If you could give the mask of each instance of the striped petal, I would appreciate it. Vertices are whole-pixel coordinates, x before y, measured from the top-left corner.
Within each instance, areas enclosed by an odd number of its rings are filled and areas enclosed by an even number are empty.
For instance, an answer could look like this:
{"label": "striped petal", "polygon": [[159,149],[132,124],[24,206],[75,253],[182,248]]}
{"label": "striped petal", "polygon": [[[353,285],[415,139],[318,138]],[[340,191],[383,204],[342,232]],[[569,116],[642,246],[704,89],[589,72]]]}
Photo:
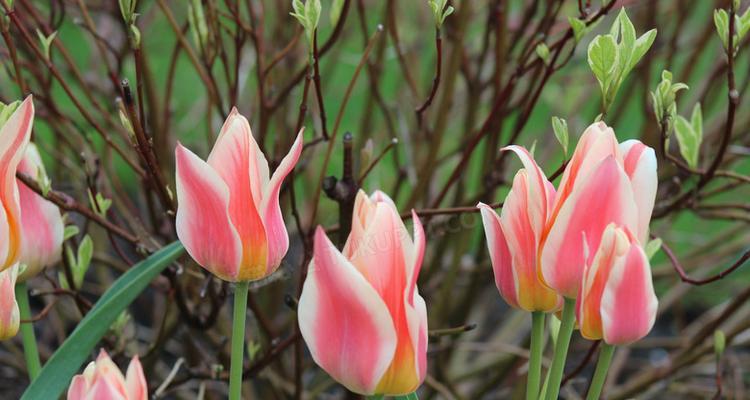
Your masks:
{"label": "striped petal", "polygon": [[549,197],[547,190],[550,185],[543,172],[536,163],[530,153],[525,148],[518,146],[512,145],[501,149],[511,151],[517,154],[522,162],[526,174],[525,185],[527,209],[524,213],[528,215],[530,226],[537,238],[541,235],[544,225],[547,220],[547,201]]}
{"label": "striped petal", "polygon": [[19,329],[20,319],[19,309],[15,296],[15,286],[18,273],[18,265],[16,264],[10,268],[0,272],[0,340],[10,339],[16,335]]}
{"label": "striped petal", "polygon": [[513,269],[512,258],[499,216],[491,207],[486,204],[480,202],[477,206],[480,210],[488,246],[489,254],[493,269],[496,285],[501,295],[509,305],[516,308],[520,308],[518,301],[517,286],[517,282]]}
{"label": "striped petal", "polygon": [[637,232],[638,238],[641,243],[646,243],[648,240],[649,225],[656,197],[658,181],[656,156],[653,149],[636,140],[629,140],[620,144],[620,149],[624,157],[624,169],[630,180],[635,199],[638,209],[638,228]]}
{"label": "striped petal", "polygon": [[614,345],[622,345],[634,342],[646,336],[654,325],[658,306],[658,301],[654,292],[649,262],[641,246],[633,243],[626,253],[615,262],[603,293],[601,303],[601,315],[603,330],[603,338],[606,343]]}
{"label": "striped petal", "polygon": [[[19,277],[19,281],[23,282],[39,273],[42,268],[53,265],[61,259],[64,225],[59,208],[54,204],[35,193],[24,184],[18,182],[22,217],[22,227],[23,237],[20,262],[26,266],[23,272]],[[45,172],[38,150],[32,142],[27,146],[25,156],[19,165],[18,170],[32,177],[36,177]]]}
{"label": "striped petal", "polygon": [[602,338],[602,323],[600,311],[603,292],[615,261],[627,251],[630,245],[630,240],[626,232],[619,228],[614,224],[609,224],[605,230],[598,248],[590,265],[586,266],[584,271],[580,294],[577,299],[577,319],[582,336],[591,340],[598,340]]}
{"label": "striped petal", "polygon": [[193,259],[199,264],[220,278],[229,281],[239,281],[239,270],[242,257],[242,245],[238,234],[230,219],[229,210],[229,189],[219,175],[206,163],[179,143],[176,149],[176,192],[179,205],[176,216],[176,230],[178,236]]}
{"label": "striped petal", "polygon": [[34,115],[34,109],[32,96],[28,96],[14,112],[0,129],[0,201],[5,218],[0,218],[0,267],[0,271],[7,269],[17,262],[20,255],[22,238],[21,215],[18,187],[15,177],[18,165],[23,157],[26,146],[30,138]]}
{"label": "striped petal", "polygon": [[376,387],[393,359],[397,342],[396,331],[386,304],[369,282],[332,244],[322,228],[318,227],[315,234],[313,257],[299,302],[298,314],[300,330],[316,363],[351,391],[367,395],[375,393]]}
{"label": "striped petal", "polygon": [[73,378],[67,392],[67,400],[83,400],[87,397],[85,397],[89,390],[89,383],[84,375],[77,375],[73,377]]}
{"label": "striped petal", "polygon": [[265,234],[268,240],[268,257],[266,275],[274,272],[281,262],[289,247],[289,238],[284,222],[279,202],[279,195],[283,181],[294,168],[301,154],[303,147],[303,129],[298,133],[297,137],[288,154],[284,157],[271,178],[269,183],[265,189],[261,207],[265,230]]}
{"label": "striped petal", "polygon": [[128,400],[148,400],[148,387],[141,364],[137,355],[134,356],[129,365],[126,373],[125,384],[128,395]]}
{"label": "striped petal", "polygon": [[268,244],[264,226],[260,213],[264,187],[268,187],[269,177],[268,164],[253,137],[248,121],[235,108],[229,115],[209,156],[207,162],[219,175],[229,190],[229,216],[236,230],[242,245],[242,259],[237,277],[238,281],[256,280],[266,276],[268,255]]}
{"label": "striped petal", "polygon": [[584,266],[591,258],[598,247],[603,232],[607,225],[613,222],[635,232],[637,221],[637,211],[629,179],[614,157],[609,155],[588,176],[580,178],[574,190],[562,206],[557,216],[551,223],[550,230],[542,249],[541,271],[544,282],[563,296],[569,298],[576,298],[579,292]]}

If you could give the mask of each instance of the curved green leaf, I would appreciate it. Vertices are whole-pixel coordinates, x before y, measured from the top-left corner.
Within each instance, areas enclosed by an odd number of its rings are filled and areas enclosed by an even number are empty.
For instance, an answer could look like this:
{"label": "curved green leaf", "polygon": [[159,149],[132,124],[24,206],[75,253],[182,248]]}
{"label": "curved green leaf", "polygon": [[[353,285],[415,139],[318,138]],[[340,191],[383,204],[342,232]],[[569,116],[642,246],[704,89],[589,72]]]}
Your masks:
{"label": "curved green leaf", "polygon": [[111,287],[104,293],[71,334],[46,363],[39,376],[27,389],[21,399],[26,400],[42,400],[59,398],[68,386],[72,378],[79,370],[101,338],[120,315],[123,310],[135,299],[156,276],[182,254],[184,249],[180,242],[174,242],[158,251],[143,261],[134,266],[113,283]]}

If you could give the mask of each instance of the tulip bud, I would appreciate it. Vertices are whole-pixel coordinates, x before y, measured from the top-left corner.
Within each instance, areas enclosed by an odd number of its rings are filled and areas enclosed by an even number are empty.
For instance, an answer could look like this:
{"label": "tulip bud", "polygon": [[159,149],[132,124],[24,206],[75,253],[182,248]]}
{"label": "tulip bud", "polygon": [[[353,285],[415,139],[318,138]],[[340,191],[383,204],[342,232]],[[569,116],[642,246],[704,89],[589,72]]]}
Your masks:
{"label": "tulip bud", "polygon": [[73,377],[67,395],[67,400],[85,400],[89,399],[104,400],[148,400],[148,387],[138,356],[134,356],[129,365],[125,377],[102,348],[95,362],[90,362],[82,374]]}
{"label": "tulip bud", "polygon": [[34,114],[34,109],[32,97],[28,96],[7,119],[0,129],[0,204],[2,208],[0,212],[0,271],[6,270],[18,262],[21,251],[22,233],[21,210],[18,185],[15,177],[18,166],[24,155],[26,147],[30,137]]}
{"label": "tulip bud", "polygon": [[18,304],[17,304],[14,290],[19,268],[17,264],[10,268],[0,272],[0,340],[10,339],[16,335],[19,329],[20,317]]}
{"label": "tulip bud", "polygon": [[562,299],[552,290],[543,285],[538,277],[537,266],[537,256],[542,232],[547,221],[549,210],[555,197],[555,189],[537,165],[529,152],[519,146],[510,146],[506,149],[515,152],[521,159],[525,168],[519,170],[514,179],[512,187],[505,200],[500,216],[488,205],[481,203],[478,206],[481,212],[497,287],[503,297],[511,306],[532,312],[537,311],[550,312],[559,309]]}
{"label": "tulip bud", "polygon": [[[58,207],[54,204],[40,196],[22,183],[18,183],[22,215],[21,219],[23,236],[20,260],[26,267],[20,275],[18,280],[22,282],[36,275],[45,267],[53,265],[60,261],[64,231],[64,224]],[[29,143],[26,149],[25,155],[18,167],[19,171],[33,177],[47,176],[39,153],[34,143]]]}
{"label": "tulip bud", "polygon": [[176,219],[176,232],[187,251],[197,263],[223,280],[232,282],[258,280],[271,274],[277,269],[288,249],[289,241],[279,203],[279,197],[282,181],[293,169],[302,151],[303,137],[300,131],[289,153],[284,157],[273,175],[269,177],[269,165],[253,137],[248,121],[234,108],[223,126],[208,160],[204,161],[179,143],[176,149],[176,188],[178,203]]}
{"label": "tulip bud", "polygon": [[649,262],[644,250],[630,232],[613,224],[609,224],[603,233],[600,245],[590,264],[585,269],[580,294],[577,300],[577,316],[581,333],[587,339],[596,340],[603,339],[607,344],[620,345],[631,343],[645,337],[654,325],[658,303],[654,292]]}
{"label": "tulip bud", "polygon": [[426,372],[427,327],[426,305],[416,286],[425,246],[424,232],[417,216],[413,211],[414,237],[410,237],[391,199],[382,192],[375,192],[370,198],[361,190],[356,197],[351,232],[342,252],[332,244],[321,227],[316,229],[313,256],[299,301],[298,312],[300,331],[316,363],[350,391],[366,395],[399,395],[411,393],[417,389],[424,379]]}

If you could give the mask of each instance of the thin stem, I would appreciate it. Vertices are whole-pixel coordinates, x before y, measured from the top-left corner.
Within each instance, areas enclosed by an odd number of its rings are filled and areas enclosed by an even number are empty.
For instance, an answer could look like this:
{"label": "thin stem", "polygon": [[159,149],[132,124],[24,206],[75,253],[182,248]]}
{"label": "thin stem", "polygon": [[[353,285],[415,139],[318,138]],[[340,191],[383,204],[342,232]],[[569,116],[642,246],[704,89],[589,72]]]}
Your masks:
{"label": "thin stem", "polygon": [[553,362],[549,372],[549,384],[544,398],[548,400],[557,400],[561,382],[570,341],[575,324],[575,299],[570,299],[566,298],[563,306],[561,323],[555,348]]}
{"label": "thin stem", "polygon": [[607,372],[613,356],[615,348],[615,346],[603,343],[596,367],[586,399],[589,400],[595,400],[599,399],[607,376]]}
{"label": "thin stem", "polygon": [[36,339],[33,327],[33,323],[29,321],[32,317],[29,302],[28,292],[26,282],[16,284],[15,293],[20,313],[20,319],[30,322],[22,322],[20,327],[26,364],[30,380],[33,382],[40,373],[41,369],[41,364],[37,346]]}
{"label": "thin stem", "polygon": [[530,349],[529,369],[527,377],[526,400],[534,400],[538,399],[540,386],[541,374],[541,366],[542,354],[544,347],[544,333],[545,313],[538,311],[532,312],[532,327]]}
{"label": "thin stem", "polygon": [[245,326],[248,294],[249,282],[238,282],[235,288],[232,332],[231,343],[230,389],[229,400],[241,400],[241,395],[242,377],[244,353],[245,331]]}

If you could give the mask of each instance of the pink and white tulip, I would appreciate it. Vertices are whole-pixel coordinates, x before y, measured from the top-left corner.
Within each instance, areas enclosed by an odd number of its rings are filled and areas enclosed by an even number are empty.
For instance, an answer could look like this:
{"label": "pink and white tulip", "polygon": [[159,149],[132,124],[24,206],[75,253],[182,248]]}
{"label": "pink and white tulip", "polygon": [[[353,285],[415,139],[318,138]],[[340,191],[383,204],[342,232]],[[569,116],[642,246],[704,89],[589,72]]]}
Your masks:
{"label": "pink and white tulip", "polygon": [[524,166],[514,177],[512,187],[505,200],[500,216],[489,206],[483,203],[479,203],[494,273],[496,285],[501,295],[509,305],[531,312],[537,311],[550,312],[560,309],[561,297],[554,291],[543,285],[538,276],[537,261],[541,237],[555,198],[555,190],[527,150],[518,146],[510,146],[505,149],[515,152],[520,158]]}
{"label": "pink and white tulip", "polygon": [[176,150],[176,188],[178,203],[176,222],[177,234],[188,252],[196,262],[221,279],[232,282],[257,280],[266,277],[277,269],[288,249],[289,240],[279,203],[279,195],[283,179],[293,170],[302,152],[303,138],[301,130],[288,154],[284,157],[274,173],[270,176],[268,163],[253,137],[248,120],[234,108],[230,113],[206,162],[178,143]]}
{"label": "pink and white tulip", "polygon": [[370,198],[361,190],[356,197],[351,233],[342,251],[338,250],[329,239],[321,227],[317,228],[314,241],[314,253],[299,302],[298,313],[300,330],[316,363],[349,390],[362,394],[398,395],[412,393],[423,382],[426,372],[427,326],[426,306],[416,287],[425,247],[424,231],[417,216],[413,211],[414,237],[410,237],[392,200],[382,192],[375,192]]}
{"label": "pink and white tulip", "polygon": [[653,287],[649,261],[642,248],[630,232],[611,223],[603,233],[600,245],[590,265],[585,268],[580,294],[577,299],[576,313],[581,333],[586,339],[597,340],[602,339],[607,343],[613,345],[622,345],[634,342],[646,336],[653,326],[655,321],[658,303]]}
{"label": "pink and white tulip", "polygon": [[21,252],[22,235],[21,206],[19,196],[19,190],[15,175],[19,164],[23,158],[25,150],[30,138],[34,115],[34,109],[32,96],[28,96],[17,108],[0,129],[0,203],[2,207],[0,211],[0,271],[6,270],[18,262]]}
{"label": "pink and white tulip", "polygon": [[591,258],[598,248],[604,229],[612,222],[635,234],[638,240],[646,241],[648,233],[648,225],[654,205],[657,184],[656,161],[654,150],[633,139],[619,145],[613,130],[601,121],[588,127],[579,141],[574,153],[564,171],[547,227],[542,237],[540,277],[545,284],[567,298],[575,298],[579,293],[584,267],[591,262]]}
{"label": "pink and white tulip", "polygon": [[67,400],[148,400],[148,386],[141,365],[137,356],[133,357],[124,376],[105,351],[101,350],[95,362],[90,362],[82,374],[74,376],[67,393]]}
{"label": "pink and white tulip", "polygon": [[[24,281],[36,275],[45,267],[53,265],[61,259],[62,247],[64,232],[64,223],[58,207],[19,182],[19,194],[22,213],[21,217],[23,237],[19,262],[25,266],[19,277],[19,281]],[[18,170],[34,178],[41,175],[46,176],[44,168],[39,152],[33,143],[29,143],[26,149],[25,155],[18,166]]]}
{"label": "pink and white tulip", "polygon": [[19,308],[15,296],[15,286],[18,274],[18,263],[10,268],[0,272],[0,340],[6,340],[15,336],[19,330],[20,318]]}

